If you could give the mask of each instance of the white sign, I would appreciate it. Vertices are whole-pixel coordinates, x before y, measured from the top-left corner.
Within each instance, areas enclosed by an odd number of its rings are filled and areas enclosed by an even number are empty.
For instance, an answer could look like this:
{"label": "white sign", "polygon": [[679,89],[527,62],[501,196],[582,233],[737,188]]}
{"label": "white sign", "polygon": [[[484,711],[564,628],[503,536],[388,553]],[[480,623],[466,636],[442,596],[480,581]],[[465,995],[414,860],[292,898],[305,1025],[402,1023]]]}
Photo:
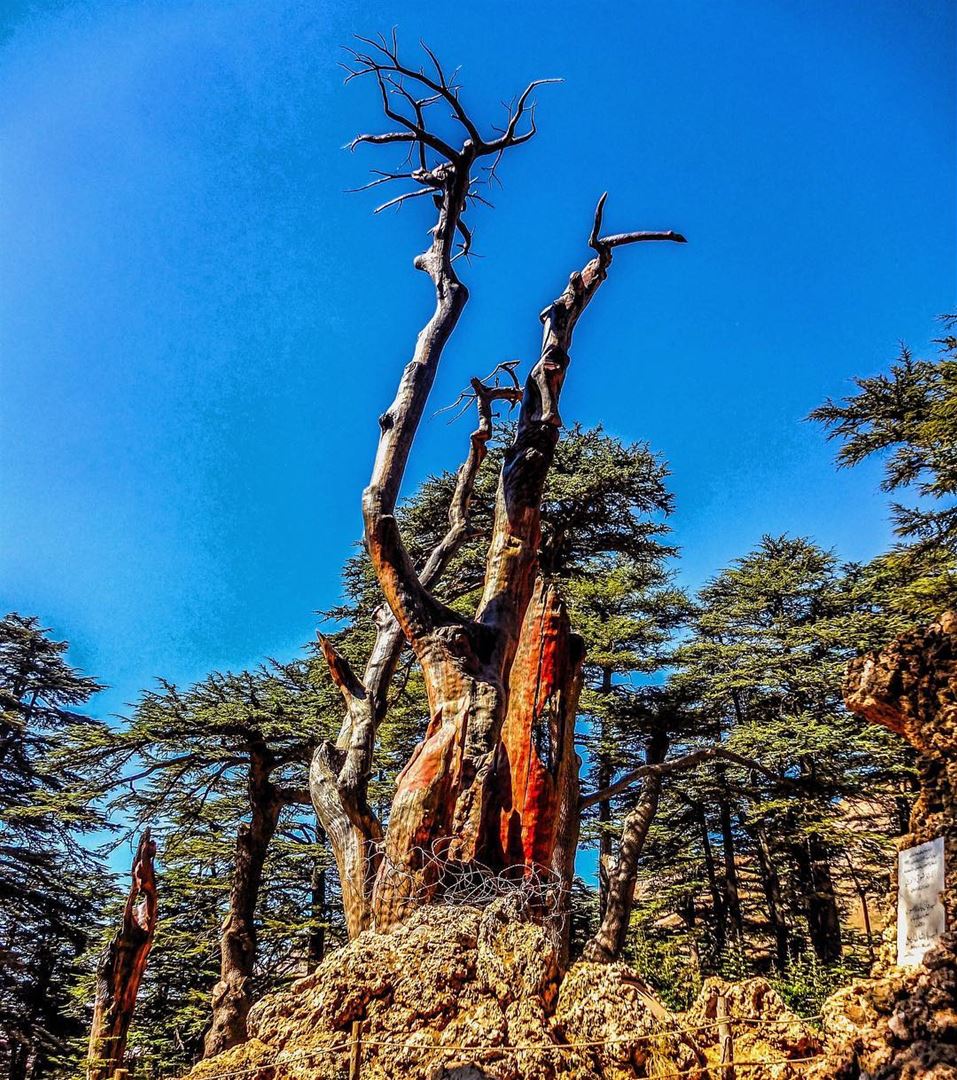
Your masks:
{"label": "white sign", "polygon": [[898,881],[898,954],[897,961],[899,965],[916,965],[921,963],[925,954],[939,940],[945,929],[945,910],[942,900],[945,886],[944,871],[944,839],[939,838],[899,852]]}

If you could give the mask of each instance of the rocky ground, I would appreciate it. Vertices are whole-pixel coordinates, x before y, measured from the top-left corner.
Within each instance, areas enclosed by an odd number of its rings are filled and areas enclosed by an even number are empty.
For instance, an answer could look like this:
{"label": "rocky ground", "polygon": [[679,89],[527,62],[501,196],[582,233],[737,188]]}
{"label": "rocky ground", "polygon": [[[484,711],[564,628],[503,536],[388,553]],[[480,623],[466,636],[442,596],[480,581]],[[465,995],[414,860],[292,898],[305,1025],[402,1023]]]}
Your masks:
{"label": "rocky ground", "polygon": [[926,956],[921,968],[891,971],[882,978],[862,981],[837,991],[824,1005],[822,1022],[826,1054],[808,1074],[810,1080],[957,1080],[957,958],[954,935],[946,935],[939,946]]}
{"label": "rocky ground", "polygon": [[[745,1080],[957,1080],[957,934],[947,934],[920,967],[903,970],[886,965],[882,976],[843,988],[826,1002],[818,1031],[792,1013],[764,979],[732,984],[710,979],[687,1014],[669,1014],[627,966],[577,963],[561,978],[556,947],[544,928],[522,918],[512,897],[501,897],[486,908],[426,906],[387,934],[365,933],[326,959],[311,976],[257,1004],[250,1015],[250,1041],[195,1067],[189,1080],[330,1080],[358,1075],[365,1080],[521,1080],[628,1080],[632,1078]],[[903,847],[944,835],[947,853],[946,924],[957,927],[957,614],[950,612],[924,631],[915,631],[850,666],[845,694],[849,708],[907,737],[920,761],[921,791]],[[361,1026],[361,1054],[350,1070],[350,1038],[355,1022]]]}
{"label": "rocky ground", "polygon": [[[766,1062],[761,1068],[739,1068],[737,1075],[752,1080],[787,1080],[808,1075],[808,1060],[822,1052],[817,1034],[792,1013],[764,980],[756,979],[732,986],[710,979],[688,1014],[671,1014],[651,995],[638,976],[625,965],[576,964],[560,979],[557,950],[544,929],[517,916],[504,898],[488,907],[425,907],[387,934],[367,933],[327,958],[312,975],[256,1004],[250,1016],[250,1041],[193,1068],[189,1080],[223,1080],[234,1075],[260,1080],[331,1080],[349,1076],[349,1047],[353,1021],[362,1021],[360,1074],[363,1080],[548,1080],[561,1076],[581,1080],[629,1080],[636,1077],[705,1078],[723,1075],[715,1066],[730,1049],[735,1061]],[[729,1029],[733,1034],[733,1049],[721,1038]]]}

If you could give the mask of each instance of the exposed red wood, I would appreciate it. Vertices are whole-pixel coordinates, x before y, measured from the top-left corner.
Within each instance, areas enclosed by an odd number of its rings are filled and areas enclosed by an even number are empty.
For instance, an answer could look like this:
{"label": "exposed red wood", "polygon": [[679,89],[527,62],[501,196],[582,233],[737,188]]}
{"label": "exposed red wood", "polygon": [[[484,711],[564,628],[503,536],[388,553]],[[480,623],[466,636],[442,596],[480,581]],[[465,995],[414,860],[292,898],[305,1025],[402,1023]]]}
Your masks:
{"label": "exposed red wood", "polygon": [[128,1033],[139,989],[154,938],[158,912],[157,893],[154,865],[156,846],[146,828],[140,839],[131,872],[131,884],[120,928],[103,955],[97,969],[96,994],[88,1053],[87,1080],[108,1080],[116,1070],[123,1067]]}

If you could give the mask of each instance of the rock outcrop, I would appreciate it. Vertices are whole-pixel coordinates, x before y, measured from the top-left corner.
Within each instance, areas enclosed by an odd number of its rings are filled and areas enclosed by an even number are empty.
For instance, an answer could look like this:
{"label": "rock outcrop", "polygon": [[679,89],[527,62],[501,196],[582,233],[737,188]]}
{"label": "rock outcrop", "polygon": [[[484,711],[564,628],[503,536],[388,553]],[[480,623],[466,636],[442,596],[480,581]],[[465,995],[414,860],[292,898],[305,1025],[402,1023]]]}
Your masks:
{"label": "rock outcrop", "polygon": [[[705,1080],[720,1056],[715,1024],[702,1005],[685,1016],[667,1011],[627,965],[578,963],[561,978],[558,945],[542,926],[524,919],[507,897],[485,907],[422,907],[388,933],[367,932],[325,959],[312,975],[254,1005],[249,1018],[250,1041],[195,1066],[188,1080],[215,1080],[238,1074],[251,1080],[335,1080],[347,1076],[353,1022],[361,1021],[361,1077],[365,1080],[619,1080],[660,1075]],[[753,980],[735,996],[728,991],[731,1016],[774,1016],[774,1060],[801,1058],[817,1049],[813,1035],[761,980]],[[781,1064],[747,1071],[748,1080],[789,1080],[803,1073]],[[759,1044],[751,1032],[741,1037],[735,1057],[754,1060]],[[703,1024],[703,1037],[683,1031]]]}
{"label": "rock outcrop", "polygon": [[849,666],[843,694],[848,708],[902,736],[916,751],[921,791],[911,811],[910,833],[900,839],[901,849],[941,837],[945,838],[945,903],[948,928],[957,927],[957,613],[947,612],[927,628],[903,634],[884,649],[856,659]]}
{"label": "rock outcrop", "polygon": [[954,936],[947,934],[916,969],[894,969],[882,978],[863,981],[837,991],[824,1005],[822,1022],[829,1052],[807,1074],[809,1080],[957,1080],[957,959]]}
{"label": "rock outcrop", "polygon": [[[916,751],[921,790],[911,813],[910,832],[899,840],[902,850],[943,836],[945,853],[945,889],[943,897],[948,929],[957,928],[957,614],[947,613],[925,629],[906,633],[882,650],[857,659],[849,666],[844,697],[850,709],[904,737]],[[830,1052],[809,1075],[816,1080],[957,1080],[957,934],[947,933],[916,968],[895,968],[890,941],[874,978],[840,990],[826,1003],[823,1022]],[[890,927],[896,925],[896,908],[891,911]],[[895,888],[888,902],[894,904]]]}

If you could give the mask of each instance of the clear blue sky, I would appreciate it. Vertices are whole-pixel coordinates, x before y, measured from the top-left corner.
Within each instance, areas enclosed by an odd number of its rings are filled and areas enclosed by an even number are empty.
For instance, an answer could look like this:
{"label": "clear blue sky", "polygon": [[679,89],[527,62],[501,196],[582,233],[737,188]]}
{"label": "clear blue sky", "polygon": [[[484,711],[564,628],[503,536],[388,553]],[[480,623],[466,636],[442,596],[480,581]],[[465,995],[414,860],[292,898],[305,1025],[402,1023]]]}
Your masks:
{"label": "clear blue sky", "polygon": [[[434,391],[437,408],[501,359],[536,355],[539,311],[584,257],[594,199],[608,188],[608,228],[680,228],[691,243],[621,251],[607,285],[580,325],[562,413],[653,444],[672,464],[683,581],[693,587],[770,532],[806,533],[847,558],[868,558],[889,543],[876,466],[838,475],[820,431],[800,419],[826,396],[847,391],[850,377],[885,367],[902,338],[925,350],[938,313],[955,308],[955,6],[947,0],[868,2],[450,3],[164,2],[14,4],[0,5],[0,583],[0,603],[39,616],[73,644],[72,658],[113,687],[97,707],[117,711],[157,674],[178,680],[296,653],[338,591],[337,572],[360,528],[359,495],[371,463],[377,424],[430,302],[428,283],[410,268],[428,225],[423,206],[373,218],[371,196],[343,194],[388,160],[387,151],[339,149],[357,131],[381,126],[373,86],[342,86],[338,46],[353,34],[397,27],[408,49],[424,36],[451,66],[461,64],[466,101],[476,114],[498,120],[500,102],[537,75],[565,78],[540,92],[539,137],[505,161],[496,209],[473,214],[480,260],[465,271],[473,297]],[[420,434],[409,482],[459,460],[467,430],[436,419]]]}

